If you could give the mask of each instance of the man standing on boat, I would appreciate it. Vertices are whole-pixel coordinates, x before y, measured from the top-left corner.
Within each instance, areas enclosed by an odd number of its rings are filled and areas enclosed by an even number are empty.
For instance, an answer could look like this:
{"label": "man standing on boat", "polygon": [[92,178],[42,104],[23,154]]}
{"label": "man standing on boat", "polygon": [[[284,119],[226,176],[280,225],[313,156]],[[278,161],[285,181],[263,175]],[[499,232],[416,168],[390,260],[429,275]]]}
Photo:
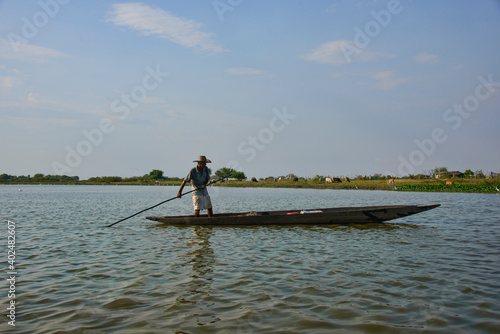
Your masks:
{"label": "man standing on boat", "polygon": [[211,201],[206,186],[210,179],[210,175],[206,164],[212,162],[204,156],[199,156],[198,160],[192,162],[197,162],[197,166],[192,168],[185,178],[182,182],[179,190],[177,195],[178,199],[182,197],[182,192],[185,184],[191,182],[192,190],[196,190],[192,192],[193,205],[195,212],[195,217],[199,217],[200,210],[207,210],[208,214],[208,217],[212,217],[213,213]]}

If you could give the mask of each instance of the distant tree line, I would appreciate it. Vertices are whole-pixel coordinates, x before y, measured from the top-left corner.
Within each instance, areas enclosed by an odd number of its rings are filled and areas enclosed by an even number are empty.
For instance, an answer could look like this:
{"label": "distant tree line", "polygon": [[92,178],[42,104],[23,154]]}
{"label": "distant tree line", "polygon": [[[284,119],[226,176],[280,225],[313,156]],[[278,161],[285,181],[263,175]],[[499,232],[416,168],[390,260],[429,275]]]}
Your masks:
{"label": "distant tree line", "polygon": [[[55,175],[45,175],[41,173],[34,174],[33,176],[15,176],[4,173],[0,175],[0,183],[7,184],[27,183],[30,184],[93,184],[122,183],[147,184],[158,183],[166,181],[179,181],[183,178],[173,177],[166,177],[163,170],[153,169],[150,173],[142,176],[123,177],[117,176],[110,176],[92,177],[87,180],[80,180],[79,176]],[[435,169],[416,175],[410,174],[400,179],[427,179],[436,177],[445,178],[457,177],[483,179],[485,178],[498,177],[499,173],[491,173],[486,176],[482,170],[473,171],[469,169],[464,172],[449,171],[447,167],[436,167]],[[311,181],[320,182],[325,180],[329,176],[317,175],[312,178],[297,177],[295,174],[291,173],[285,176],[262,178],[258,181],[275,181],[279,180],[302,181]],[[219,169],[215,173],[215,177],[233,179],[240,181],[247,180],[245,173],[228,167],[224,167]],[[354,180],[387,180],[396,177],[390,175],[374,174],[372,175],[358,175],[352,178]],[[252,181],[256,182],[257,178],[252,178]],[[208,172],[211,174],[210,167]]]}
{"label": "distant tree line", "polygon": [[3,173],[4,174],[0,174],[0,182],[5,183],[50,183],[79,182],[79,176],[55,175],[46,175],[39,173],[32,176],[28,175],[29,176],[20,175],[22,176],[16,176]]}
{"label": "distant tree line", "polygon": [[246,176],[245,176],[244,172],[234,170],[234,169],[226,167],[223,167],[215,172],[215,175],[220,178],[230,178],[235,179],[239,181],[246,180]]}
{"label": "distant tree line", "polygon": [[84,184],[92,184],[99,183],[97,184],[112,183],[149,183],[172,180],[176,181],[182,179],[175,177],[165,177],[163,171],[155,169],[148,174],[141,176],[125,177],[125,178],[118,176],[110,176],[92,177],[86,180],[80,180],[79,176],[55,175],[45,175],[41,173],[38,173],[32,176],[30,175],[26,176],[24,175],[18,176],[6,174],[7,173],[0,174],[0,183],[7,184]]}

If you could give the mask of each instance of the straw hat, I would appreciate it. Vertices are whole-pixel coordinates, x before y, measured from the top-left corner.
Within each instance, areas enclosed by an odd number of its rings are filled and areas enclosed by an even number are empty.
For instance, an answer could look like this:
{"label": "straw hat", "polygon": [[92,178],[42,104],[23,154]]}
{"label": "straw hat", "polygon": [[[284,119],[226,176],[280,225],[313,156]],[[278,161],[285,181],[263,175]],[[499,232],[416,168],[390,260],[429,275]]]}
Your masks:
{"label": "straw hat", "polygon": [[199,160],[192,161],[195,162],[199,162],[210,163],[212,162],[205,157],[207,156],[200,155],[198,159]]}

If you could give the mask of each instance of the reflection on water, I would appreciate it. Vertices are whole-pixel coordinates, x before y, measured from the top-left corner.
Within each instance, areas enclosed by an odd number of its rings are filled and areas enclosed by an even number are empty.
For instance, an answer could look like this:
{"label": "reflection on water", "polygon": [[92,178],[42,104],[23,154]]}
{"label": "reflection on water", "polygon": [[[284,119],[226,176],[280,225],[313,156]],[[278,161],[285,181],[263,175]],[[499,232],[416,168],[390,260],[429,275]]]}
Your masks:
{"label": "reflection on water", "polygon": [[210,323],[214,323],[220,320],[212,310],[214,303],[209,301],[212,290],[214,268],[216,264],[213,250],[210,245],[210,229],[202,227],[193,227],[193,238],[187,241],[188,253],[179,253],[179,262],[186,263],[192,267],[191,271],[188,275],[189,279],[185,287],[185,292],[181,292],[177,298],[177,307],[181,308],[185,304],[189,305],[186,310],[187,318],[192,317],[196,319],[196,325],[205,325]]}
{"label": "reflection on water", "polygon": [[[15,333],[205,333],[379,333],[450,333],[499,333],[500,306],[498,302],[500,269],[500,196],[475,194],[418,193],[276,189],[219,189],[210,193],[218,213],[258,210],[307,209],[320,207],[442,203],[440,208],[385,224],[321,226],[185,227],[163,226],[137,216],[110,229],[103,226],[176,195],[177,187],[28,186],[18,193],[17,187],[0,186],[2,213],[17,224],[18,249],[19,295],[15,298],[20,311]],[[153,210],[147,215],[174,215],[191,214],[191,202],[179,200]]]}

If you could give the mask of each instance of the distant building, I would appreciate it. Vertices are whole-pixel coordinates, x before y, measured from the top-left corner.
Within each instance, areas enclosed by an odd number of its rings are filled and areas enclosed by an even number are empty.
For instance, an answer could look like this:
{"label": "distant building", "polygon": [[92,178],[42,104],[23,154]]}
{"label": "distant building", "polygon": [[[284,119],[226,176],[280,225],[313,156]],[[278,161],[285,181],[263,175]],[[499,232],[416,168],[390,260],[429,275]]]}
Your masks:
{"label": "distant building", "polygon": [[443,178],[455,177],[462,178],[464,177],[464,174],[462,172],[458,171],[449,171],[445,172],[441,172],[436,174],[435,177],[436,179]]}
{"label": "distant building", "polygon": [[487,179],[499,178],[500,177],[500,173],[496,172],[490,172],[490,173],[487,177]]}

